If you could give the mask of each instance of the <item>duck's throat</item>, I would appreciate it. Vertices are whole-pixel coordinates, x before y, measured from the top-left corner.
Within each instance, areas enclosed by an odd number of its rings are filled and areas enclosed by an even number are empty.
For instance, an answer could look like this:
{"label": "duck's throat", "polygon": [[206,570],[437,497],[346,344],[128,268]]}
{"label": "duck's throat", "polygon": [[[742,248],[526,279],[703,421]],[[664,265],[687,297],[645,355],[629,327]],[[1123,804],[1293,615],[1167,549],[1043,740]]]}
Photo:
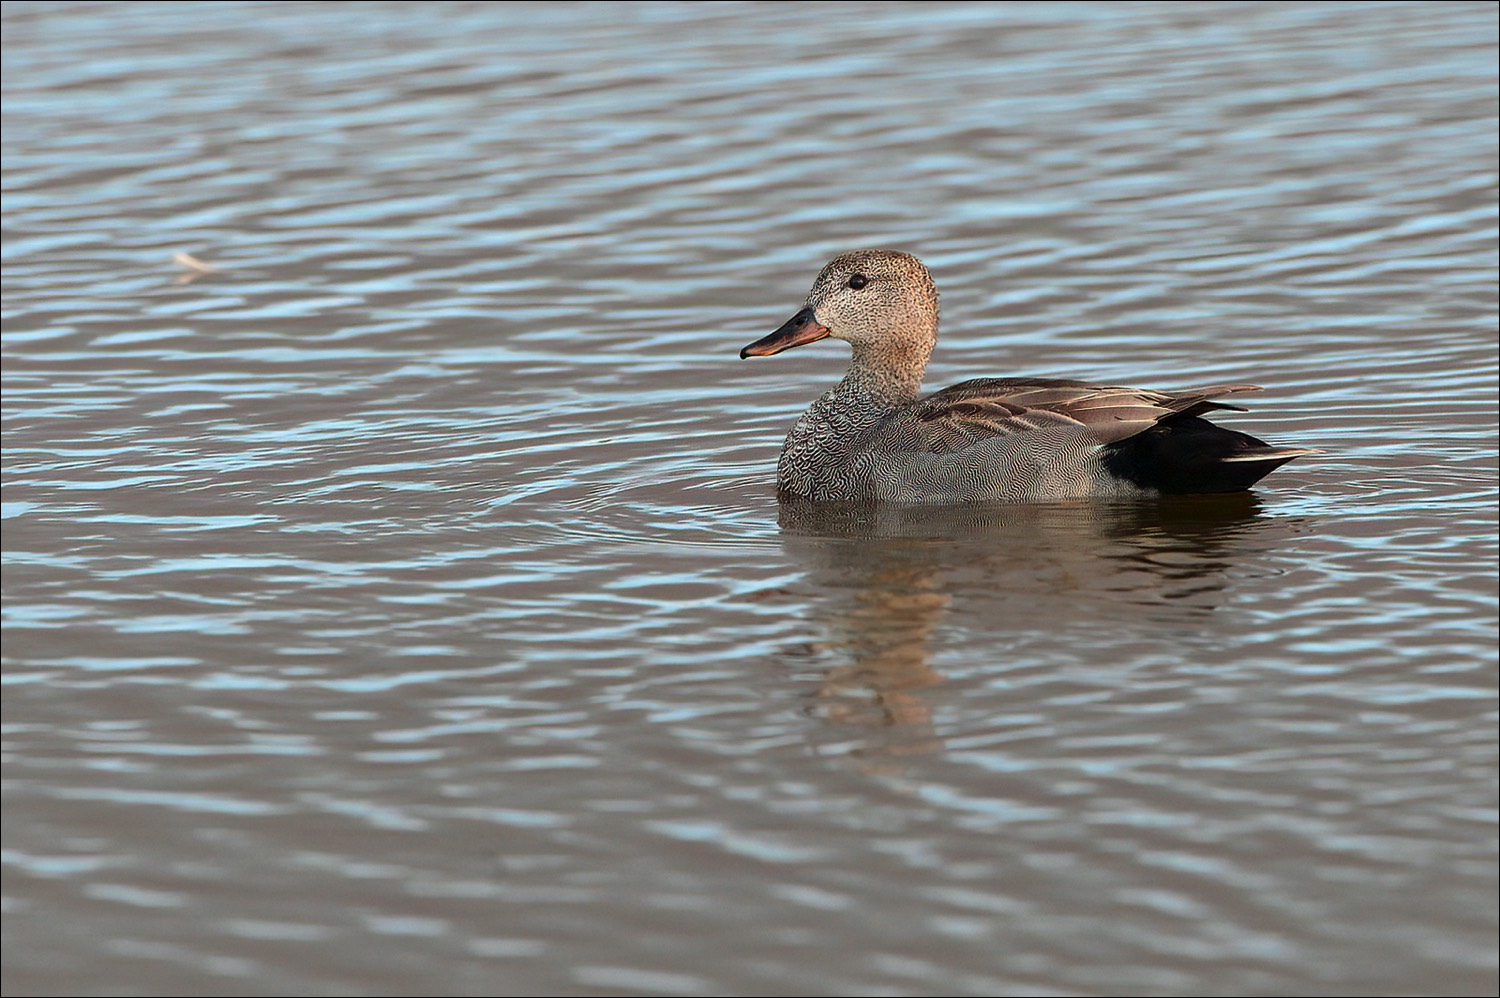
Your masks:
{"label": "duck's throat", "polygon": [[880,406],[898,406],[917,398],[923,378],[930,350],[895,353],[890,351],[879,352],[855,348],[848,372],[838,388],[844,394],[865,396],[870,402]]}

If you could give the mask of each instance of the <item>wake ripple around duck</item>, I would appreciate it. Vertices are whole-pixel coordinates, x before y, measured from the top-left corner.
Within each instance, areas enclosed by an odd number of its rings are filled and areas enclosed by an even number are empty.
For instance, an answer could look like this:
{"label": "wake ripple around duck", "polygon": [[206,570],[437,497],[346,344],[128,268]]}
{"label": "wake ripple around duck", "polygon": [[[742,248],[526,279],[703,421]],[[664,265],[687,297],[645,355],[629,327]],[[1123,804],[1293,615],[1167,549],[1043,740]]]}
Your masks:
{"label": "wake ripple around duck", "polygon": [[580,539],[629,545],[710,548],[746,548],[775,549],[779,544],[775,496],[766,475],[747,472],[724,477],[721,469],[703,469],[685,476],[667,469],[633,473],[621,479],[587,485],[569,481],[497,500],[495,504],[534,511],[534,518],[529,518],[539,538]]}

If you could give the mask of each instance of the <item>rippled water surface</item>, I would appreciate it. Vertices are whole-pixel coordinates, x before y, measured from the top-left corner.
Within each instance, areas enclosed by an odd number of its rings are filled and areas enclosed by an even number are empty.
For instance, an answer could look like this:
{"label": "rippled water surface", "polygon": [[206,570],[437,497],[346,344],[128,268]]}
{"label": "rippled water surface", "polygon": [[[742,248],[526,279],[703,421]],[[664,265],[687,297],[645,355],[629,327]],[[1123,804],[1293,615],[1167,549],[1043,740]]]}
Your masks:
{"label": "rippled water surface", "polygon": [[[1495,993],[1496,9],[1488,3],[674,5],[6,3],[4,18],[5,989],[7,994],[1143,995]],[[1252,381],[1268,388],[1228,425],[1326,453],[1288,465],[1254,494],[1119,506],[833,509],[776,502],[772,472],[782,433],[847,359],[835,344],[747,364],[735,352],[791,315],[826,257],[854,246],[901,246],[930,263],[945,297],[934,385],[983,374],[1047,374],[1157,387]]]}

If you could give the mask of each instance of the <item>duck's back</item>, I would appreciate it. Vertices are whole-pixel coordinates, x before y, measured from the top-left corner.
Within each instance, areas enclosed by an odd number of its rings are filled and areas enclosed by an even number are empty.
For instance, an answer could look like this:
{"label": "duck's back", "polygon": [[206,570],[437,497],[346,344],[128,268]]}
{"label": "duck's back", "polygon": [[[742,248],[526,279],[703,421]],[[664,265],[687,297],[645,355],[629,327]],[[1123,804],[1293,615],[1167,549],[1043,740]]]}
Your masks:
{"label": "duck's back", "polygon": [[[814,498],[871,499],[914,503],[985,502],[1033,502],[1075,498],[1234,491],[1246,489],[1280,465],[1309,450],[1272,447],[1248,435],[1220,427],[1202,418],[1203,412],[1241,408],[1214,399],[1257,389],[1253,386],[1218,386],[1171,393],[1054,379],[973,379],[891,409],[873,420],[855,436],[843,435],[847,448],[827,461],[804,483],[782,481],[783,490]],[[819,437],[814,417],[802,439],[809,445]]]}

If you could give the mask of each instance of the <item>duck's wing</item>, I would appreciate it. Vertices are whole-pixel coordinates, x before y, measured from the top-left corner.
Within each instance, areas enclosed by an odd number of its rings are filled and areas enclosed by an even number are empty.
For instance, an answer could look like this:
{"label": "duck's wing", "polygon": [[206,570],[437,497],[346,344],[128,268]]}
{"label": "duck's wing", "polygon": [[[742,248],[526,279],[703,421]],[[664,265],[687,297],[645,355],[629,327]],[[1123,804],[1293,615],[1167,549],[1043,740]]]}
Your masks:
{"label": "duck's wing", "polygon": [[1216,409],[1242,409],[1216,400],[1225,396],[1259,390],[1255,385],[1220,385],[1171,393],[1055,379],[976,379],[956,384],[924,398],[903,410],[886,429],[890,435],[901,438],[906,446],[936,454],[950,454],[992,439],[1045,430],[1069,429],[1082,431],[1097,444],[1112,444],[1129,438],[1175,416],[1194,416]]}

